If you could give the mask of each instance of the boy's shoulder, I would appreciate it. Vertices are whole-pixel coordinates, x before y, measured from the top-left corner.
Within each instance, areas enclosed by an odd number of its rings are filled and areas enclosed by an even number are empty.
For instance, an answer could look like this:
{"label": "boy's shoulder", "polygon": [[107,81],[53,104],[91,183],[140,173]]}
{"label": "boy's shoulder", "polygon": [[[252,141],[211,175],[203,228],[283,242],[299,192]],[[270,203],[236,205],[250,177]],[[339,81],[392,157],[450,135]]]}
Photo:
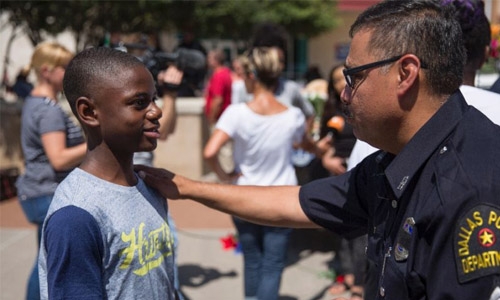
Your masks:
{"label": "boy's shoulder", "polygon": [[56,210],[69,205],[80,207],[85,207],[94,205],[94,201],[89,201],[89,199],[97,199],[96,197],[100,195],[106,195],[102,192],[107,190],[107,182],[103,180],[96,180],[97,178],[90,174],[79,168],[75,168],[57,187],[51,204],[51,210]]}
{"label": "boy's shoulder", "polygon": [[75,168],[58,186],[55,192],[50,209],[50,211],[54,211],[63,207],[70,205],[80,207],[86,210],[106,212],[112,211],[118,205],[122,205],[131,201],[136,204],[142,202],[142,203],[149,202],[150,204],[163,203],[164,201],[155,190],[149,187],[141,180],[139,180],[137,186],[131,187],[123,186],[112,183],[97,177],[79,168]]}

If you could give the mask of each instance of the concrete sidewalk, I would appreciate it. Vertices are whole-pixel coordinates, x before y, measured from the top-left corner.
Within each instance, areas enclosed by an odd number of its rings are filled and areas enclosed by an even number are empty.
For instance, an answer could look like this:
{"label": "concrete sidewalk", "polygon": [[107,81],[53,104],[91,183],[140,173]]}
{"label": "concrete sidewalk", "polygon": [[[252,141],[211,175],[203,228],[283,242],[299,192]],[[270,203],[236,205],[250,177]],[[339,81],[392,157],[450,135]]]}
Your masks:
{"label": "concrete sidewalk", "polygon": [[[187,300],[209,299],[226,300],[234,300],[243,299],[242,254],[223,250],[220,238],[235,232],[230,222],[229,216],[211,210],[191,201],[172,203],[172,214],[178,227],[179,244],[178,255],[178,264],[180,276],[181,289]],[[334,299],[326,291],[331,282],[326,276],[333,257],[334,236],[323,230],[294,230],[288,252],[288,263],[283,275],[280,300],[310,299],[327,300]],[[26,282],[35,258],[35,228],[27,223],[16,199],[0,202],[0,300],[13,300],[24,299]]]}

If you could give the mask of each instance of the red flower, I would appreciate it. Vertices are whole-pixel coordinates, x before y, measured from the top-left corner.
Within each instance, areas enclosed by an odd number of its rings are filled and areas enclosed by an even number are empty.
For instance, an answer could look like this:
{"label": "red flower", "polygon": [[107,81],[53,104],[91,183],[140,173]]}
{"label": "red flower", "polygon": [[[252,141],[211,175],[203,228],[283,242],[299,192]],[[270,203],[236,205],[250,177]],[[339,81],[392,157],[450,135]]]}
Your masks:
{"label": "red flower", "polygon": [[229,234],[225,237],[220,238],[220,240],[222,244],[223,250],[229,251],[227,250],[237,249],[238,245],[238,241],[237,240],[233,234]]}

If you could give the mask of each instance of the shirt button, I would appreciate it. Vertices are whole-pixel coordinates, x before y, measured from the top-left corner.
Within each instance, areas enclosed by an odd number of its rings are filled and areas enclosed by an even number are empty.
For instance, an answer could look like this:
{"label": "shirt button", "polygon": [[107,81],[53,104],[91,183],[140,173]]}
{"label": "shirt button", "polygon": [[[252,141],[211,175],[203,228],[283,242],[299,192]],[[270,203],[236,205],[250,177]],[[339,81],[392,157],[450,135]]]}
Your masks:
{"label": "shirt button", "polygon": [[385,296],[385,289],[382,287],[380,287],[379,292],[380,296],[383,297]]}
{"label": "shirt button", "polygon": [[396,200],[392,200],[391,204],[393,208],[397,208],[398,203],[397,202]]}
{"label": "shirt button", "polygon": [[440,152],[438,153],[443,154],[448,150],[446,146],[444,146],[440,151]]}

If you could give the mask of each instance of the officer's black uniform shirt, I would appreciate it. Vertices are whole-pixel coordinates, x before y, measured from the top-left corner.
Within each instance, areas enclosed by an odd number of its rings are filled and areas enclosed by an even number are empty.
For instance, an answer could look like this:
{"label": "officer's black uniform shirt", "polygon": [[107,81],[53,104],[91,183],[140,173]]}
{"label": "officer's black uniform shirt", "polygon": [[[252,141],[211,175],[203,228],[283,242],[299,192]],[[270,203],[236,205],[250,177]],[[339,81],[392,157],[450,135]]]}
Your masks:
{"label": "officer's black uniform shirt", "polygon": [[367,257],[375,263],[379,275],[376,295],[366,295],[366,299],[489,299],[496,288],[500,296],[500,128],[481,113],[466,103],[461,93],[457,92],[450,97],[433,117],[422,127],[397,156],[380,151],[371,155],[350,172],[344,174],[315,181],[303,186],[300,191],[300,201],[303,210],[313,222],[348,238],[368,233]]}

